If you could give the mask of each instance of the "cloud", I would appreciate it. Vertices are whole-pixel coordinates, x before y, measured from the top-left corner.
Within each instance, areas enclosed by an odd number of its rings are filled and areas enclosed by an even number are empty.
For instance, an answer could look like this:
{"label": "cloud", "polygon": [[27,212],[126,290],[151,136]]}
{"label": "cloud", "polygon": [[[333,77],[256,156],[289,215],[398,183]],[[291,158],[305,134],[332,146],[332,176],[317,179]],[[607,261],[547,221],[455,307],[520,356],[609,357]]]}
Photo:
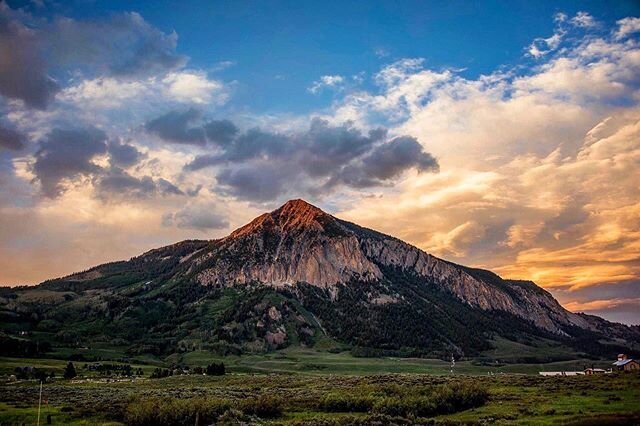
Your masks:
{"label": "cloud", "polygon": [[178,111],[171,111],[146,123],[145,126],[146,130],[169,142],[187,144],[203,145],[206,143],[204,130],[200,127],[192,127],[191,125],[201,117],[201,113],[197,110],[192,108],[182,112]]}
{"label": "cloud", "polygon": [[144,76],[156,75],[182,67],[186,62],[186,57],[176,53],[177,33],[166,34],[149,24],[137,12],[125,12],[112,15],[110,18],[102,19],[76,20],[69,18],[58,18],[45,27],[47,44],[52,49],[50,53],[54,59],[54,65],[90,66],[92,73],[96,71],[101,74],[121,77]]}
{"label": "cloud", "polygon": [[535,38],[528,48],[528,54],[534,58],[539,59],[556,50],[560,45],[563,39],[567,35],[566,22],[568,21],[575,27],[586,27],[589,25],[581,25],[588,23],[591,18],[589,14],[581,15],[585,12],[578,12],[578,14],[569,20],[567,15],[563,13],[557,13],[554,17],[555,26],[553,34],[547,38],[541,37]]}
{"label": "cloud", "polygon": [[26,141],[26,136],[20,132],[13,129],[5,126],[0,123],[0,148],[17,151],[23,149],[25,145]]}
{"label": "cloud", "polygon": [[626,298],[622,299],[605,299],[593,300],[585,302],[573,301],[564,304],[565,308],[573,312],[580,312],[602,310],[614,308],[623,305],[632,305],[639,309],[640,309],[640,298],[633,298],[629,299]]}
{"label": "cloud", "polygon": [[[27,107],[45,109],[60,89],[60,85],[51,75],[73,70],[89,77],[111,77],[119,79],[129,79],[168,73],[185,65],[187,58],[176,53],[177,35],[164,33],[147,23],[139,14],[132,12],[115,14],[108,18],[88,20],[79,20],[63,17],[56,18],[51,21],[34,19],[25,13],[14,11],[3,2],[0,6],[0,51],[0,94],[8,98],[22,100]],[[210,82],[195,73],[185,75],[168,75],[170,92],[179,99],[190,98],[195,101],[208,99],[207,90],[213,89]],[[193,96],[196,89],[204,90],[204,95]],[[85,91],[100,90],[100,87],[84,87]],[[104,80],[113,87],[113,80]]]}
{"label": "cloud", "polygon": [[[214,99],[219,103],[224,103],[227,97],[223,93],[224,85],[217,81],[208,79],[204,73],[195,72],[176,72],[168,74],[162,81],[167,87],[167,91],[171,98],[181,102],[188,102],[196,104],[210,104]],[[217,93],[219,96],[214,98]]]}
{"label": "cloud", "polygon": [[618,27],[617,31],[615,33],[615,39],[619,40],[623,39],[630,35],[635,33],[640,32],[640,18],[636,17],[628,17],[617,21]]}
{"label": "cloud", "polygon": [[226,146],[233,141],[239,131],[237,127],[229,120],[212,120],[204,125],[204,129],[208,140],[220,146]]}
{"label": "cloud", "polygon": [[560,290],[554,290],[556,296],[562,305],[568,309],[575,312],[583,312],[600,316],[611,321],[640,325],[640,281],[636,280],[628,280],[623,282],[605,282],[591,286],[575,290],[562,289]]}
{"label": "cloud", "polygon": [[339,183],[357,188],[362,188],[376,186],[397,177],[408,169],[414,168],[419,172],[439,172],[439,166],[437,161],[431,154],[424,152],[422,147],[414,137],[402,136],[383,144],[378,145],[360,160],[345,167],[326,184],[329,188]]}
{"label": "cloud", "polygon": [[308,91],[314,94],[316,94],[327,88],[338,88],[344,83],[345,79],[342,75],[325,75],[321,76],[319,80],[313,82]]}
{"label": "cloud", "polygon": [[85,79],[76,84],[62,90],[59,96],[61,100],[72,103],[82,105],[89,105],[95,108],[121,108],[125,103],[137,99],[144,98],[148,98],[152,95],[152,91],[148,81],[138,80],[122,81],[116,78],[110,77],[98,77],[94,79]]}
{"label": "cloud", "polygon": [[158,178],[154,179],[150,176],[136,177],[116,167],[113,167],[96,176],[95,183],[98,197],[106,201],[116,198],[129,200],[136,199],[142,199],[150,197],[159,196],[176,195],[180,196],[184,195],[183,191],[167,180],[163,178]]}
{"label": "cloud", "polygon": [[32,166],[32,170],[40,184],[44,195],[51,198],[58,196],[65,190],[65,181],[96,172],[100,168],[91,161],[97,155],[107,153],[107,135],[102,131],[95,128],[82,128],[69,130],[56,128],[52,130],[40,144],[35,156],[35,160]]}
{"label": "cloud", "polygon": [[547,38],[541,37],[535,38],[529,46],[527,50],[529,55],[536,59],[539,59],[557,50],[560,46],[563,40],[572,29],[590,30],[598,26],[597,21],[588,13],[580,10],[576,15],[570,18],[565,13],[557,13],[554,17],[555,26],[553,34]]}
{"label": "cloud", "polygon": [[264,131],[256,128],[241,134],[229,122],[222,126],[216,121],[216,128],[224,127],[229,137],[217,145],[216,153],[200,155],[184,167],[188,171],[195,171],[208,167],[217,167],[216,179],[221,193],[245,199],[264,201],[273,200],[290,192],[313,194],[329,193],[338,186],[362,188],[384,185],[398,178],[407,170],[414,169],[419,173],[438,171],[438,164],[434,157],[425,151],[415,138],[399,137],[388,140],[386,129],[374,129],[365,134],[351,124],[331,125],[327,120],[313,119],[307,131],[284,134]]}
{"label": "cloud", "polygon": [[162,221],[163,226],[175,226],[181,229],[193,229],[205,232],[214,229],[224,229],[229,227],[229,223],[226,218],[217,212],[215,205],[190,205],[174,213],[168,213],[163,216]]}
{"label": "cloud", "polygon": [[112,166],[125,167],[129,167],[138,163],[144,155],[134,146],[129,144],[117,142],[113,142],[109,144],[108,150]]}
{"label": "cloud", "polygon": [[3,1],[0,5],[0,94],[9,98],[22,100],[29,107],[41,109],[45,108],[48,103],[60,88],[54,79],[49,77],[46,60],[38,54],[42,48],[39,33],[29,28],[16,19],[16,15]]}
{"label": "cloud", "polygon": [[228,167],[223,169],[216,175],[216,179],[219,186],[216,191],[224,195],[229,195],[241,199],[262,202],[272,201],[287,191],[292,189],[291,178],[296,175],[279,164],[275,164],[268,162],[260,162],[252,165],[241,165],[237,167]]}
{"label": "cloud", "polygon": [[597,299],[584,302],[572,301],[564,304],[565,308],[573,312],[581,312],[602,317],[611,321],[635,325],[640,325],[640,298],[635,298],[613,299]]}
{"label": "cloud", "polygon": [[100,76],[95,78],[82,80],[61,90],[57,97],[61,101],[82,110],[91,109],[121,111],[125,108],[135,111],[143,111],[149,109],[157,110],[160,106],[166,109],[167,105],[183,104],[194,105],[222,105],[228,100],[228,90],[224,83],[210,79],[202,72],[191,70],[178,70],[165,75],[133,79],[124,79],[117,77]]}
{"label": "cloud", "polygon": [[542,57],[558,48],[561,42],[565,32],[558,32],[547,38],[537,38],[533,41],[529,47],[528,52],[530,55],[537,59]]}
{"label": "cloud", "polygon": [[433,235],[427,244],[438,247],[438,251],[444,255],[460,257],[466,254],[471,243],[479,241],[485,236],[486,232],[485,227],[476,221],[470,220],[445,232],[438,232]]}
{"label": "cloud", "polygon": [[385,180],[393,178],[402,173],[405,169],[415,167],[419,172],[434,171],[439,171],[438,164],[434,157],[428,153],[423,151],[422,145],[418,142],[416,138],[408,136],[402,136],[391,140],[387,143],[378,146],[367,156],[363,160],[363,166],[365,174],[375,179],[381,180]]}
{"label": "cloud", "polygon": [[70,129],[54,129],[40,142],[30,167],[34,180],[39,182],[43,195],[49,198],[57,198],[76,185],[93,188],[95,196],[104,201],[127,199],[131,200],[172,195],[185,196],[184,192],[164,177],[154,177],[147,174],[148,170],[136,171],[136,176],[123,169],[141,165],[140,161],[146,157],[133,145],[116,141],[109,141],[104,131],[91,127]]}
{"label": "cloud", "polygon": [[592,28],[597,26],[596,20],[588,13],[583,11],[579,11],[575,16],[570,19],[570,23],[575,26],[582,28]]}
{"label": "cloud", "polygon": [[637,162],[640,157],[640,109],[637,104],[640,97],[640,47],[635,39],[617,40],[615,35],[571,33],[555,51],[532,68],[506,69],[470,80],[452,72],[423,69],[423,61],[408,58],[385,67],[375,78],[377,89],[348,95],[337,105],[331,120],[353,119],[363,126],[379,123],[380,114],[392,118],[397,124],[392,132],[414,136],[418,142],[427,141],[430,153],[438,159],[442,173],[411,175],[388,190],[375,190],[374,197],[344,202],[340,217],[401,237],[432,253],[462,263],[493,269],[505,277],[531,279],[557,293],[585,291],[600,284],[630,282],[640,276],[640,235],[636,230],[640,218]]}

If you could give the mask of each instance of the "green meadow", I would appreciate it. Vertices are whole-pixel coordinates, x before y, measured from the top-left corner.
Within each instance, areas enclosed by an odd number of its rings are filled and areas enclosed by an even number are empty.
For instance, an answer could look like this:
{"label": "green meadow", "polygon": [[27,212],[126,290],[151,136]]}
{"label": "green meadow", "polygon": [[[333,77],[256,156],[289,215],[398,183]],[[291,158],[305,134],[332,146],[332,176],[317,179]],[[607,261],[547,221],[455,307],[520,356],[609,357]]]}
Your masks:
{"label": "green meadow", "polygon": [[[601,376],[541,377],[537,371],[574,370],[594,363],[588,359],[541,364],[487,365],[477,361],[457,361],[451,373],[451,363],[440,360],[412,358],[357,358],[348,352],[328,353],[299,347],[266,354],[219,357],[204,351],[175,354],[163,359],[148,356],[124,360],[116,349],[110,355],[100,349],[90,349],[86,356],[115,356],[106,363],[128,362],[134,369],[142,368],[143,376],[132,378],[105,376],[84,368],[85,361],[74,361],[78,376],[72,380],[62,379],[67,360],[51,358],[0,358],[0,425],[36,424],[39,384],[34,380],[8,381],[16,367],[32,366],[53,373],[55,377],[44,384],[40,424],[46,424],[48,416],[52,424],[124,424],[139,425],[218,424],[358,425],[375,424],[498,424],[547,425],[564,424],[587,425],[616,424],[640,424],[640,374],[616,374]],[[151,374],[156,367],[203,367],[212,362],[224,362],[227,374],[223,376],[176,375],[160,379],[150,379]],[[57,353],[61,357],[79,354]],[[606,361],[595,365],[605,367]]]}

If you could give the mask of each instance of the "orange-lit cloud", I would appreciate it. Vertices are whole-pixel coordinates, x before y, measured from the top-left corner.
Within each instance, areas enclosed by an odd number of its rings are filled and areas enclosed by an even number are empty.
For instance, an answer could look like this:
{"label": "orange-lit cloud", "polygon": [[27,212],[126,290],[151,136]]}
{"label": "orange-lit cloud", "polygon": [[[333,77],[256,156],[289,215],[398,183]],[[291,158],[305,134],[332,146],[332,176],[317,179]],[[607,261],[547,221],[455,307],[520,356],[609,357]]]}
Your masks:
{"label": "orange-lit cloud", "polygon": [[573,312],[596,311],[604,310],[621,306],[622,305],[637,305],[640,309],[640,298],[634,298],[630,299],[616,299],[594,300],[586,302],[572,301],[563,304],[565,308]]}
{"label": "orange-lit cloud", "polygon": [[[574,290],[598,284],[634,280],[640,277],[640,125],[639,92],[631,76],[640,74],[640,50],[636,42],[621,43],[601,38],[591,38],[543,64],[535,74],[512,79],[498,74],[475,82],[442,73],[442,79],[434,79],[430,73],[408,69],[404,63],[395,65],[396,86],[375,97],[358,96],[357,102],[346,103],[343,112],[364,122],[371,110],[395,109],[395,113],[407,117],[400,129],[418,137],[439,159],[443,171],[438,176],[411,176],[394,191],[381,191],[378,198],[365,199],[344,209],[342,216],[401,237],[432,253],[460,262],[490,268],[507,277],[533,280],[546,287]],[[398,93],[412,93],[402,101],[397,103]]]}

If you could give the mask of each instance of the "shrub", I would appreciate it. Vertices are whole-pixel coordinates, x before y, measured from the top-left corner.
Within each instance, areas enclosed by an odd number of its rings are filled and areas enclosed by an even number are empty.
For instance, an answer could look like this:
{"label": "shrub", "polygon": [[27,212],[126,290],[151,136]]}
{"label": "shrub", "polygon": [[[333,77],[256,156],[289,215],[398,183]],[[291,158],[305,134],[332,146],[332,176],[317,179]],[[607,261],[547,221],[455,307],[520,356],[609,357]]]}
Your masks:
{"label": "shrub", "polygon": [[77,376],[76,370],[73,363],[69,362],[65,368],[64,373],[64,378],[67,379],[71,379]]}
{"label": "shrub", "polygon": [[197,417],[199,420],[199,424],[210,424],[215,423],[220,416],[231,407],[230,401],[222,399],[201,398],[181,399],[155,397],[157,398],[138,399],[129,404],[125,413],[125,423],[134,426],[178,426],[186,424],[195,424]]}
{"label": "shrub", "polygon": [[371,397],[361,396],[347,395],[339,393],[328,393],[322,400],[320,406],[324,411],[335,412],[369,412],[373,407],[374,401]]}
{"label": "shrub", "polygon": [[457,383],[435,386],[429,394],[416,396],[406,395],[386,397],[378,400],[373,407],[374,412],[392,416],[429,416],[453,413],[480,406],[484,404],[488,398],[488,393],[485,388],[477,384],[470,382]]}
{"label": "shrub", "polygon": [[379,414],[382,414],[390,416],[406,416],[410,413],[414,411],[412,401],[409,401],[409,398],[403,398],[393,396],[395,397],[384,397],[377,400],[373,408],[373,411]]}
{"label": "shrub", "polygon": [[225,366],[223,362],[218,363],[214,362],[215,363],[209,364],[206,368],[206,374],[209,375],[224,375],[225,373]]}
{"label": "shrub", "polygon": [[259,396],[245,399],[239,402],[239,407],[244,413],[264,418],[270,418],[279,417],[282,413],[282,403],[279,398],[269,395],[261,395]]}

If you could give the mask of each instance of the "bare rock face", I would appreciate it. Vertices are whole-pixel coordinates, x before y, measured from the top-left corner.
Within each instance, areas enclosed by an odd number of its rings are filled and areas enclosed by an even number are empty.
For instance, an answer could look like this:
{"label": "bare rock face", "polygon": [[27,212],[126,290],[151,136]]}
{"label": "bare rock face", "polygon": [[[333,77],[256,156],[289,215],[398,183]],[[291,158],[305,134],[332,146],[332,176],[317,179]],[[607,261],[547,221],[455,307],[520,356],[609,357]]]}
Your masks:
{"label": "bare rock face", "polygon": [[[530,321],[540,328],[561,335],[561,326],[572,325],[584,328],[592,328],[589,322],[581,316],[566,311],[550,294],[531,283],[526,285],[505,281],[494,275],[502,286],[483,279],[469,269],[440,259],[397,239],[340,220],[301,200],[292,200],[273,212],[264,214],[227,237],[212,243],[210,248],[193,254],[188,260],[191,264],[190,271],[196,274],[196,279],[203,285],[227,286],[258,282],[277,287],[294,285],[302,282],[325,288],[329,288],[355,280],[367,282],[385,279],[381,267],[393,267],[412,271],[427,281],[436,283],[467,304],[485,310],[498,310],[507,312]],[[395,298],[388,298],[374,303],[400,303]]]}
{"label": "bare rock face", "polygon": [[395,266],[406,269],[411,269],[417,274],[441,283],[460,299],[473,306],[486,310],[502,310],[532,321],[539,327],[556,333],[560,332],[558,325],[575,325],[584,328],[589,328],[587,321],[577,315],[567,311],[547,292],[538,288],[539,291],[532,291],[520,286],[513,286],[512,291],[516,296],[500,290],[494,286],[472,276],[463,268],[428,254],[417,248],[392,238],[384,240],[367,240],[362,244],[368,257],[374,259],[379,263],[390,266]]}
{"label": "bare rock face", "polygon": [[[220,241],[213,251],[207,254],[214,257],[222,256],[221,261],[199,273],[198,280],[204,285],[239,284],[258,281],[276,286],[291,285],[302,282],[324,287],[344,282],[354,277],[365,279],[377,279],[381,277],[381,271],[364,254],[355,235],[345,232],[334,218],[315,207],[301,200],[295,200],[287,203],[276,211],[262,215],[247,225],[235,231],[228,237]],[[238,263],[238,257],[242,258],[244,254],[248,254],[246,261]],[[229,259],[225,258],[226,253],[231,253],[233,258]]]}

